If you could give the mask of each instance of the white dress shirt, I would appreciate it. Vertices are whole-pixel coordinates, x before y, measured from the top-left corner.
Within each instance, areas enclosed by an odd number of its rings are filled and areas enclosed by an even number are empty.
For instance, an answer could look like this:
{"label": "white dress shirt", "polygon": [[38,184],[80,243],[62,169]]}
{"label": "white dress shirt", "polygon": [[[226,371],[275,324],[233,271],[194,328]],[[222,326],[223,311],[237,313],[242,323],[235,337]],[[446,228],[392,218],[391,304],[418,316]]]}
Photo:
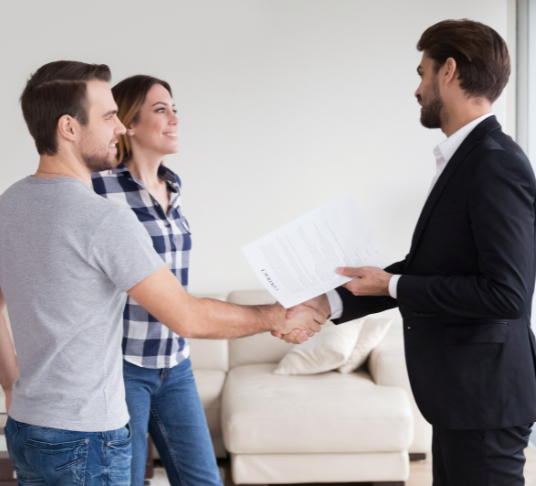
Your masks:
{"label": "white dress shirt", "polygon": [[[436,174],[431,184],[428,194],[429,196],[438,179],[444,170],[449,161],[469,134],[484,120],[493,114],[489,113],[474,120],[460,129],[434,148],[434,154],[436,161]],[[337,319],[342,315],[343,307],[342,301],[338,293],[334,290],[326,293],[331,309],[331,319]],[[393,275],[389,282],[389,293],[392,298],[397,299],[397,285],[402,275]]]}

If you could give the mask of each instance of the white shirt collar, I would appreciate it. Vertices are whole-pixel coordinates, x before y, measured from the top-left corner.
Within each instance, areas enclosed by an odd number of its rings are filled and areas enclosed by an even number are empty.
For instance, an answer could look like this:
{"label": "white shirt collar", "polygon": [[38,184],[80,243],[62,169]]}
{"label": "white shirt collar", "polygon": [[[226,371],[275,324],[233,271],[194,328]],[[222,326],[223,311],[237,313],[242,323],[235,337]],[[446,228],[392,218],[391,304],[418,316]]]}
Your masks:
{"label": "white shirt collar", "polygon": [[474,120],[460,129],[434,148],[434,153],[436,160],[436,174],[432,182],[429,192],[429,194],[449,161],[460,146],[467,137],[477,125],[487,118],[493,115],[491,112]]}
{"label": "white shirt collar", "polygon": [[477,125],[487,118],[493,115],[491,112],[474,120],[463,127],[442,142],[433,150],[437,160],[439,153],[443,158],[446,165],[460,146]]}

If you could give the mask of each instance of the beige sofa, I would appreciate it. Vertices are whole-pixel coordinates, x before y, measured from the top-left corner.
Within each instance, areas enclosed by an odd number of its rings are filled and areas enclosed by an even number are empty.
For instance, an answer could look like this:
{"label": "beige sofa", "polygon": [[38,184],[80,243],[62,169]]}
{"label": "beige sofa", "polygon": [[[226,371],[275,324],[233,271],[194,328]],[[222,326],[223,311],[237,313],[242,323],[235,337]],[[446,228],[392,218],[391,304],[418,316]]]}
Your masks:
{"label": "beige sofa", "polygon": [[[372,482],[376,484],[403,484],[409,473],[409,454],[423,455],[429,452],[431,441],[431,429],[417,409],[410,388],[405,366],[401,324],[398,316],[387,336],[372,352],[368,368],[348,375],[331,372],[318,375],[298,376],[273,375],[272,371],[291,346],[267,334],[229,341],[211,341],[191,340],[191,357],[198,388],[206,413],[217,456],[224,457],[228,451],[231,458],[234,484],[275,484],[317,482]],[[231,292],[227,300],[239,304],[260,304],[273,302],[271,296],[265,291]]]}

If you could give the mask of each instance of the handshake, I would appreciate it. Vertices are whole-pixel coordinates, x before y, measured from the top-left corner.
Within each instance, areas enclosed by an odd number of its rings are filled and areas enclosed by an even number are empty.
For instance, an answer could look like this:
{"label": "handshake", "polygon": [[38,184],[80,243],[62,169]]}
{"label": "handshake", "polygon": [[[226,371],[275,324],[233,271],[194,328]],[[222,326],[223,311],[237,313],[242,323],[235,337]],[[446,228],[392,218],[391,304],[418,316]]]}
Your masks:
{"label": "handshake", "polygon": [[[271,330],[271,334],[289,343],[300,344],[319,331],[331,313],[330,305],[326,294],[321,295],[287,310],[284,324],[282,329],[278,331]],[[355,295],[388,296],[389,292],[388,286],[392,275],[379,268],[373,267],[362,267],[358,268],[346,267],[337,268],[337,274],[353,278],[343,286]]]}
{"label": "handshake", "polygon": [[[272,330],[271,333],[274,337],[278,337],[288,343],[301,344],[321,330],[323,325],[329,317],[331,311],[327,296],[323,293],[322,295],[307,301],[294,307],[287,309],[283,323],[278,323],[277,330]],[[279,304],[274,304],[273,308],[280,307]]]}

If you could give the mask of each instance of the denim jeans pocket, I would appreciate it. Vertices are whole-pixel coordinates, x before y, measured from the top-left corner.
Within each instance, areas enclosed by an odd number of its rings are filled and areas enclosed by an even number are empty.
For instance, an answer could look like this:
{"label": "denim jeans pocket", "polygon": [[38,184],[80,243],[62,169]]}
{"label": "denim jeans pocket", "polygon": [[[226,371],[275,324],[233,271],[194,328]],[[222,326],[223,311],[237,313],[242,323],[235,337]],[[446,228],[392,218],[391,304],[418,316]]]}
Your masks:
{"label": "denim jeans pocket", "polygon": [[130,443],[132,439],[132,432],[130,424],[126,424],[123,428],[114,431],[114,434],[117,438],[108,442],[108,446],[115,447],[119,448]]}
{"label": "denim jeans pocket", "polygon": [[128,425],[114,432],[114,434],[117,438],[106,443],[106,446],[109,459],[109,484],[113,486],[119,485],[130,484],[130,472],[132,457],[132,434],[130,425]]}
{"label": "denim jeans pocket", "polygon": [[84,483],[84,478],[87,465],[87,460],[89,445],[89,439],[80,439],[75,441],[59,443],[48,443],[24,437],[23,441],[27,449],[28,456],[32,465],[43,475],[48,484],[63,485],[71,484],[75,485]]}

